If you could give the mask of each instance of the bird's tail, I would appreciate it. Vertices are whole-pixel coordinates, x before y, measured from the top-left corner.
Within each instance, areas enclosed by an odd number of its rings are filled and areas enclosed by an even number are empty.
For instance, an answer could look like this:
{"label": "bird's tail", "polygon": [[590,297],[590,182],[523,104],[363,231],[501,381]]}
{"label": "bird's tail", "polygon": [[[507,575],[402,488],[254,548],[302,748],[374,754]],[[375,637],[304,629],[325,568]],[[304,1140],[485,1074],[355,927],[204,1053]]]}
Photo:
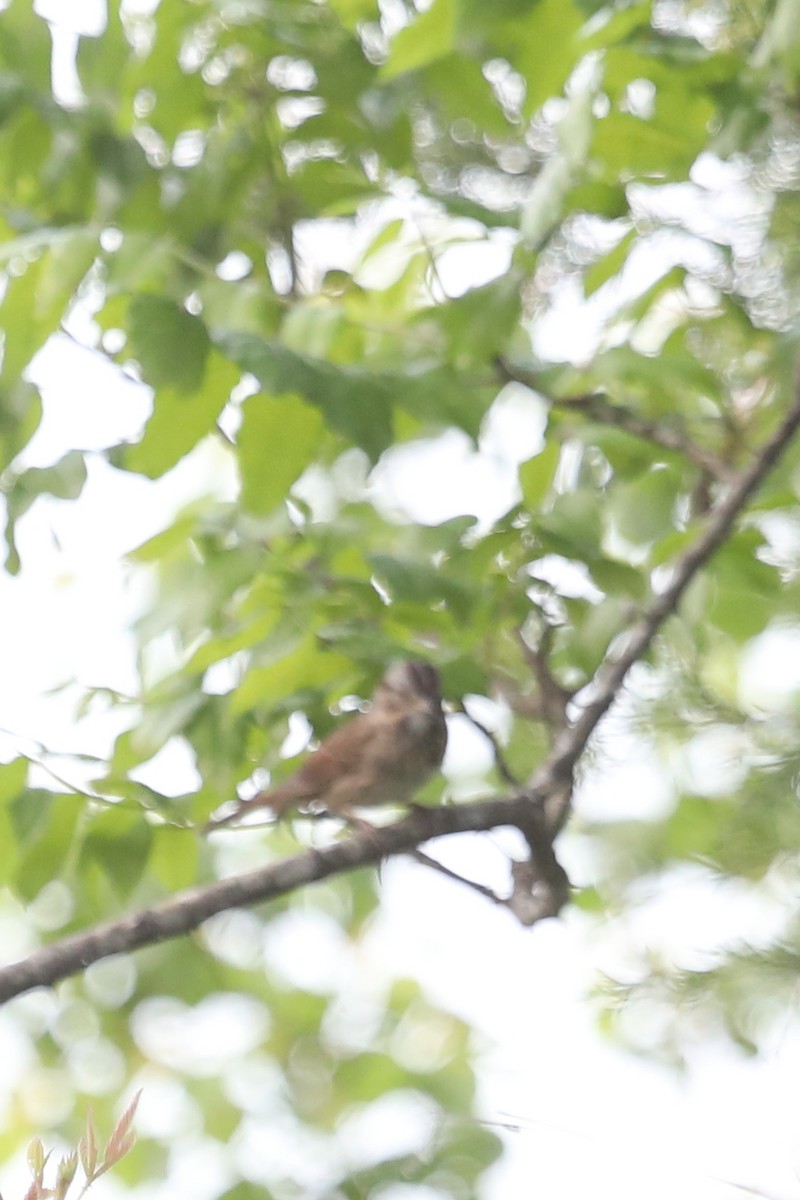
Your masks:
{"label": "bird's tail", "polygon": [[270,810],[276,819],[280,818],[284,813],[298,801],[297,789],[292,780],[288,780],[283,785],[260,793],[248,800],[239,802],[236,808],[224,816],[210,819],[202,828],[202,833],[207,833],[237,821],[254,809],[264,808]]}

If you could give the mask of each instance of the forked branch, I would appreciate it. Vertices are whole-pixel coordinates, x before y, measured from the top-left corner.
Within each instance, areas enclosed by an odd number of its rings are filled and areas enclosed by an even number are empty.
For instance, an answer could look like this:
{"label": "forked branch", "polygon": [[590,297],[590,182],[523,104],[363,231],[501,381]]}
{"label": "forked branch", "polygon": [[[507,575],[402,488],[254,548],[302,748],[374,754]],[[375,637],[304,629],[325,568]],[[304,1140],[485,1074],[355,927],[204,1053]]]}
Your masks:
{"label": "forked branch", "polygon": [[310,850],[256,871],[178,893],[161,904],[97,926],[44,947],[22,961],[0,969],[0,1003],[35,987],[52,985],[101,959],[179,936],[199,927],[206,919],[229,908],[247,906],[283,896],[305,885],[398,855],[413,852],[433,838],[470,831],[485,831],[504,825],[520,829],[532,850],[531,863],[515,864],[512,895],[505,903],[525,925],[558,912],[568,897],[568,882],[553,852],[553,841],[569,815],[573,769],[600,721],[617,697],[632,666],[644,656],[661,626],[674,613],[689,584],[731,533],[734,523],[800,427],[800,397],[797,393],[781,424],[708,515],[697,538],[673,564],[669,580],[630,629],[622,648],[606,658],[583,693],[584,701],[578,714],[556,737],[552,749],[521,794],[445,808],[417,809],[397,823],[356,833],[326,848]]}
{"label": "forked branch", "polygon": [[521,383],[542,395],[552,407],[580,413],[599,424],[611,425],[624,431],[634,437],[650,442],[667,450],[681,455],[705,473],[721,483],[732,483],[736,477],[734,469],[719,455],[696,442],[678,427],[644,418],[627,406],[611,402],[598,392],[569,397],[556,397],[543,390],[535,373],[514,367],[502,359],[497,362],[498,370],[505,381]]}

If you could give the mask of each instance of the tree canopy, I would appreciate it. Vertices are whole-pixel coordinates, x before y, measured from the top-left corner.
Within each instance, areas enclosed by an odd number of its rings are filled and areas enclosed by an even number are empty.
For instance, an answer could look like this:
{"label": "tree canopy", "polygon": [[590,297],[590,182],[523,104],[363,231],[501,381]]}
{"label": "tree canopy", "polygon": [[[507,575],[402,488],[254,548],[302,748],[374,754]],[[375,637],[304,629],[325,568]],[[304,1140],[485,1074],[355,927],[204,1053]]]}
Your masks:
{"label": "tree canopy", "polygon": [[[107,755],[17,746],[0,768],[0,849],[7,908],[31,953],[0,971],[0,993],[37,1069],[59,1079],[44,1125],[78,1140],[82,1091],[111,1111],[124,1088],[175,1089],[207,1136],[241,1148],[215,1194],[388,1198],[399,1182],[432,1196],[477,1196],[501,1143],[476,1117],[471,1030],[408,979],[303,988],[270,968],[269,930],[314,916],[357,951],[380,904],[379,860],[410,853],[433,857],[460,832],[514,828],[505,888],[481,890],[525,925],[578,909],[586,922],[614,922],[689,874],[770,912],[764,930],[681,958],[632,946],[627,971],[604,985],[604,1021],[613,1036],[641,1048],[636,1012],[649,1005],[648,1051],[675,1061],[691,1031],[718,1027],[750,1052],[795,998],[800,947],[795,900],[800,835],[797,637],[800,380],[797,342],[800,30],[792,0],[684,4],[665,0],[431,0],[215,0],[109,5],[102,24],[71,39],[21,0],[0,11],[0,241],[2,245],[0,467],[6,514],[5,586],[27,574],[25,523],[48,498],[79,507],[92,472],[159,483],[181,468],[195,481],[191,502],[167,505],[157,531],[126,556],[137,597],[131,695],[104,678],[82,688],[80,708],[116,730]],[[453,719],[490,751],[491,764],[466,776],[456,762],[421,794],[424,807],[369,834],[302,819],[206,840],[199,829],[218,806],[292,770],[297,749],[326,734],[367,695],[390,659],[422,656],[438,666]],[[37,367],[68,341],[99,358],[148,401],[147,421],[88,449],[79,439],[47,462],[33,454],[44,407]],[[344,1125],[391,1102],[424,1117],[424,1145],[346,1155],[336,1139]],[[593,805],[592,790],[608,764],[606,713],[623,755],[646,754],[659,792]],[[168,1141],[153,1135],[114,1170],[128,1184],[165,1175]],[[65,377],[44,406],[66,430],[85,382]],[[30,1133],[30,1112],[20,1103],[2,1138],[8,1157]],[[216,1050],[210,1030],[231,1014],[240,1040]],[[245,1149],[261,1136],[273,1149],[248,1176]],[[561,857],[571,838],[581,846],[579,877],[567,877]],[[157,765],[177,746],[190,766],[179,778]],[[126,399],[116,387],[106,400],[121,430]],[[459,457],[476,469],[465,487],[449,465]],[[23,632],[33,658],[39,634]]]}

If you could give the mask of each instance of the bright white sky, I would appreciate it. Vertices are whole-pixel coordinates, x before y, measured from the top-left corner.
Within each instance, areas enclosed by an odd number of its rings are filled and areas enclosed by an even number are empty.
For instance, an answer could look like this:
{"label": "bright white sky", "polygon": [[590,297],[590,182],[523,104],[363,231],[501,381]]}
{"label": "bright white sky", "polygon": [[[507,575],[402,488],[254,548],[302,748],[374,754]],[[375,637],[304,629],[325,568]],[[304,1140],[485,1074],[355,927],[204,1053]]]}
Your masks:
{"label": "bright white sky", "polygon": [[[486,1184],[486,1200],[534,1196],[565,1200],[584,1194],[600,1200],[732,1200],[749,1187],[778,1200],[799,1196],[800,1036],[795,1022],[776,1034],[764,1058],[752,1061],[713,1038],[692,1047],[684,1079],[611,1047],[597,1032],[587,996],[599,971],[624,971],[628,941],[641,948],[659,946],[667,956],[704,953],[721,939],[771,928],[777,913],[740,890],[714,891],[688,872],[616,927],[597,931],[576,910],[529,932],[473,894],[413,864],[397,863],[385,869],[383,915],[350,971],[357,982],[403,973],[416,977],[442,1005],[466,1017],[480,1032],[481,1111],[489,1123],[506,1124],[507,1155]],[[145,584],[131,581],[122,556],[164,524],[168,513],[208,489],[229,495],[236,483],[224,450],[209,440],[155,485],[111,470],[96,458],[84,496],[75,504],[40,499],[20,524],[21,577],[0,576],[0,653],[6,684],[0,703],[0,758],[41,738],[51,750],[105,752],[119,725],[98,714],[76,726],[71,713],[76,692],[48,698],[48,690],[65,682],[133,689],[132,648],[124,627],[146,599]],[[511,393],[487,429],[478,453],[456,434],[421,449],[411,464],[402,450],[380,484],[392,501],[434,521],[478,505],[485,520],[506,506],[516,463],[537,446],[519,447],[521,400]],[[149,410],[148,390],[123,379],[96,355],[59,336],[36,361],[34,373],[43,390],[46,418],[25,459],[42,466],[74,446],[100,448],[139,430]],[[666,800],[655,766],[611,729],[607,770],[579,800],[578,812],[649,813]],[[327,919],[310,915],[276,922],[269,955],[274,970],[312,989],[340,978],[342,949]],[[185,1147],[162,1191],[186,1200],[205,1200],[225,1172],[219,1161]],[[444,860],[501,888],[505,882],[497,839],[466,838],[436,849]],[[447,764],[456,787],[483,752],[455,726]],[[182,788],[194,769],[182,748],[161,756],[158,779]],[[95,28],[99,2],[54,0],[48,10]],[[154,1084],[142,1098],[142,1131],[163,1121],[165,1092]],[[342,1138],[380,1145],[381,1129],[397,1128],[398,1114],[386,1113],[376,1127],[346,1130]],[[0,1038],[7,1088],[14,1084],[13,1026],[0,1013]],[[594,335],[595,317],[570,308],[569,337],[584,329],[587,349]],[[564,846],[577,880],[589,867],[578,836]],[[421,495],[420,481],[429,460],[448,486]],[[25,952],[9,925],[4,957]],[[234,853],[246,858],[254,852],[245,834]],[[113,1177],[93,1194],[115,1195]],[[755,662],[750,673],[764,687],[765,672]],[[525,400],[526,436],[532,418]]]}

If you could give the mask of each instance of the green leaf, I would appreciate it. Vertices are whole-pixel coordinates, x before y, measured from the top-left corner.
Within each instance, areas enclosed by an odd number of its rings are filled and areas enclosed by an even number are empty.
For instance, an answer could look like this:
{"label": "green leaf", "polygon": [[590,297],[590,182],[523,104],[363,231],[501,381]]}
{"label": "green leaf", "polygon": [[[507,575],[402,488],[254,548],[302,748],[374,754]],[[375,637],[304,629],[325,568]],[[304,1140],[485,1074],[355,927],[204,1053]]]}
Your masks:
{"label": "green leaf", "polygon": [[17,758],[6,764],[0,764],[0,878],[7,880],[13,877],[17,853],[17,838],[13,818],[14,814],[12,804],[25,792],[29,768],[29,762],[23,758]]}
{"label": "green leaf", "polygon": [[519,466],[519,479],[525,507],[534,512],[538,511],[552,488],[561,454],[561,447],[558,441],[550,439],[540,452]]}
{"label": "green leaf", "polygon": [[200,854],[202,847],[202,840],[195,829],[178,830],[173,827],[156,827],[153,831],[153,844],[148,860],[148,869],[163,885],[171,893],[193,885],[198,879]]}
{"label": "green leaf", "polygon": [[285,644],[282,653],[276,648],[269,662],[250,667],[232,695],[231,708],[234,713],[246,712],[255,706],[269,710],[293,695],[312,689],[327,686],[350,668],[350,661],[337,653],[321,653],[314,639],[306,637],[292,646]]}
{"label": "green leaf", "polygon": [[58,237],[52,240],[50,251],[44,258],[38,282],[36,298],[36,313],[45,328],[55,329],[65,310],[73,299],[76,290],[87,274],[99,251],[98,235],[96,229],[79,227],[60,231]]}
{"label": "green leaf", "polygon": [[7,508],[8,516],[5,533],[8,547],[8,558],[5,569],[14,574],[19,568],[15,537],[17,523],[40,495],[48,495],[67,500],[75,500],[80,496],[87,477],[85,458],[81,451],[70,451],[53,466],[45,468],[30,468],[9,481],[7,493]]}
{"label": "green leaf", "polygon": [[610,279],[619,274],[628,259],[636,240],[636,230],[629,230],[620,240],[613,249],[590,268],[584,276],[584,290],[587,297],[591,295]]}
{"label": "green leaf", "polygon": [[[27,836],[20,835],[21,842],[15,877],[15,888],[25,899],[33,899],[47,883],[68,874],[79,824],[86,802],[82,796],[46,794],[29,791],[22,801],[31,808],[40,810],[32,816],[34,821]],[[18,814],[15,813],[14,824],[19,827]]]}
{"label": "green leaf", "polygon": [[42,468],[30,468],[17,477],[13,485],[12,493],[15,497],[18,515],[25,511],[37,496],[46,494],[62,499],[73,500],[79,497],[86,481],[86,467],[83,453],[77,450],[69,452],[53,466]]}
{"label": "green leaf", "polygon": [[448,577],[444,570],[428,563],[373,553],[369,558],[378,578],[393,599],[423,605],[426,609],[441,605],[447,606],[459,620],[467,620],[475,603],[477,590],[474,586]]}
{"label": "green leaf", "polygon": [[602,531],[600,510],[595,496],[588,488],[559,496],[552,508],[537,524],[547,548],[570,557],[584,558],[591,562],[599,555]]}
{"label": "green leaf", "polygon": [[456,0],[434,0],[429,8],[398,32],[392,41],[388,60],[380,71],[385,80],[406,72],[416,70],[448,54],[453,47],[456,21]]}
{"label": "green leaf", "polygon": [[131,299],[128,312],[128,325],[130,349],[140,362],[144,378],[155,388],[169,388],[179,395],[195,392],[202,385],[210,344],[209,337],[202,321],[171,300],[158,295],[138,294]]}
{"label": "green leaf", "polygon": [[612,641],[629,624],[632,614],[631,604],[624,598],[613,596],[586,607],[584,618],[576,623],[575,636],[571,638],[564,653],[570,664],[580,667],[588,679],[593,674],[606,654]]}
{"label": "green leaf", "polygon": [[643,478],[615,489],[605,510],[611,525],[621,537],[634,546],[645,546],[673,532],[674,528],[674,512],[678,491],[678,481],[675,471],[664,468],[658,468],[648,472]]}
{"label": "green leaf", "polygon": [[125,36],[122,14],[112,5],[106,13],[104,34],[95,37],[83,36],[79,38],[76,51],[76,67],[83,90],[92,100],[99,101],[118,87],[122,79],[128,59],[134,56],[133,48]]}
{"label": "green leaf", "polygon": [[447,333],[450,344],[450,357],[461,369],[491,361],[508,345],[511,335],[516,329],[522,304],[520,290],[523,282],[522,273],[513,268],[492,283],[469,289],[458,298],[450,301],[435,313],[436,321]]}
{"label": "green leaf", "polygon": [[609,176],[627,175],[632,178],[654,177],[674,180],[687,172],[701,149],[706,126],[713,114],[713,106],[705,101],[698,119],[681,126],[679,113],[668,121],[645,120],[625,112],[614,113],[597,122],[592,145],[592,154],[601,162]]}
{"label": "green leaf", "polygon": [[604,14],[607,18],[595,29],[590,33],[586,33],[581,42],[585,51],[610,47],[618,43],[623,43],[635,32],[642,30],[650,32],[651,6],[649,0],[633,0],[626,7]]}
{"label": "green leaf", "polygon": [[713,583],[709,599],[708,620],[741,644],[762,632],[775,617],[780,608],[782,586],[780,576],[774,567],[756,558],[756,553],[763,545],[759,534],[753,529],[742,531],[725,545],[712,562],[709,573]]}
{"label": "green leaf", "polygon": [[16,455],[27,443],[37,429],[41,419],[42,409],[41,397],[38,388],[24,379],[20,379],[3,390],[0,406],[0,471],[4,471]]}
{"label": "green leaf", "polygon": [[127,898],[138,883],[147,863],[153,840],[153,831],[147,822],[138,814],[111,807],[98,815],[93,820],[81,850],[81,865],[92,862],[98,865],[121,898]]}
{"label": "green leaf", "polygon": [[321,413],[296,396],[288,395],[273,397],[262,393],[249,397],[245,402],[242,428],[238,439],[243,501],[245,508],[254,513],[267,513],[285,500],[291,487],[307,467],[317,459],[324,439],[324,426]]}
{"label": "green leaf", "polygon": [[98,247],[97,230],[76,227],[65,229],[45,228],[8,241],[0,249],[0,260],[9,265],[9,277],[0,308],[0,321],[4,334],[2,379],[13,385],[35,353],[57,328],[64,313],[74,299],[76,290],[93,263]]}
{"label": "green leaf", "polygon": [[577,35],[583,24],[584,18],[571,0],[539,0],[526,18],[517,25],[518,36],[510,55],[513,66],[525,77],[527,89],[524,111],[527,116],[532,116],[549,97],[560,95],[567,80],[578,60],[586,52]]}
{"label": "green leaf", "polygon": [[162,289],[167,287],[175,267],[175,247],[168,238],[154,237],[152,233],[131,231],[126,234],[117,248],[106,255],[106,280],[107,294],[111,296],[124,295],[134,291],[145,294],[138,300],[153,299],[157,289]]}
{"label": "green leaf", "polygon": [[155,478],[165,473],[196,445],[199,440],[212,430],[238,379],[238,373],[219,354],[213,353],[208,358],[201,389],[190,396],[170,388],[162,388],[155,394],[153,412],[141,441],[126,449],[123,460],[125,469]]}
{"label": "green leaf", "polygon": [[0,764],[0,808],[4,809],[25,789],[29,768],[27,759],[19,757],[8,763]]}
{"label": "green leaf", "polygon": [[329,0],[330,6],[337,14],[347,28],[355,32],[360,22],[375,16],[377,11],[376,0]]}
{"label": "green leaf", "polygon": [[2,44],[0,54],[5,63],[24,73],[27,82],[44,95],[49,95],[51,62],[51,40],[49,30],[44,18],[35,13],[24,0],[12,0],[4,9],[2,15]]}
{"label": "green leaf", "polygon": [[53,328],[41,328],[36,318],[35,304],[43,260],[39,261],[26,266],[21,273],[15,274],[8,280],[0,309],[0,324],[3,334],[2,368],[0,378],[7,385],[18,381],[23,371]]}
{"label": "green leaf", "polygon": [[337,1084],[353,1103],[368,1103],[394,1088],[402,1087],[406,1082],[406,1073],[388,1054],[372,1053],[363,1053],[341,1062],[336,1071],[335,1078]]}
{"label": "green leaf", "polygon": [[329,426],[363,448],[373,460],[390,444],[392,428],[390,386],[386,379],[352,368],[339,368],[322,360],[312,359],[277,344],[245,333],[234,332],[217,335],[215,340],[221,351],[241,368],[253,374],[267,392],[273,395],[295,393],[319,408]]}

